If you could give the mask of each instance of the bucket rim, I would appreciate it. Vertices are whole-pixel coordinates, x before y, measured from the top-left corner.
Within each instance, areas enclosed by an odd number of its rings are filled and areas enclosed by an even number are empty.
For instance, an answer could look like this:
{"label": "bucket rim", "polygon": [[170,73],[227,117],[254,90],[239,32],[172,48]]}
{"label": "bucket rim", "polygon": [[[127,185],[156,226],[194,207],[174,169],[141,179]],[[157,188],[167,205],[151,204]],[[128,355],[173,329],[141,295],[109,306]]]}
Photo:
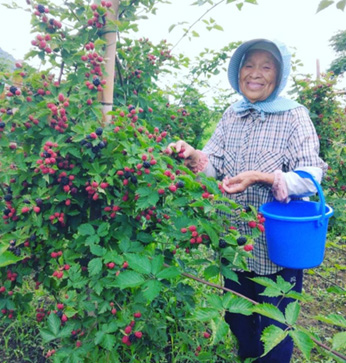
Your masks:
{"label": "bucket rim", "polygon": [[[263,209],[266,205],[279,203],[281,202],[277,202],[273,201],[273,202],[266,203],[260,206],[259,210],[263,215],[264,217],[273,219],[280,220],[295,222],[302,222],[313,221],[321,219],[322,215],[320,214],[312,216],[302,217],[290,217],[282,215],[274,214],[263,210]],[[324,215],[325,219],[328,219],[333,216],[334,212],[333,208],[331,207],[327,204],[325,204],[325,209],[326,211]],[[298,201],[296,202],[301,202],[306,203],[303,201]]]}

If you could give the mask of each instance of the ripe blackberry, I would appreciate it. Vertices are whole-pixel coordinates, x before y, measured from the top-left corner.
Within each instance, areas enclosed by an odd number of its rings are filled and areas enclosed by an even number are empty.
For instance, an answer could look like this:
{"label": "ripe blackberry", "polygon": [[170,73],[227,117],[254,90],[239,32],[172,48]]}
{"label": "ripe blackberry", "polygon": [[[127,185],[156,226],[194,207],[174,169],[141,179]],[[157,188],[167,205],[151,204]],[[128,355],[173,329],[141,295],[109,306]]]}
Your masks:
{"label": "ripe blackberry", "polygon": [[44,5],[39,4],[37,7],[37,10],[41,13],[45,13],[45,9]]}
{"label": "ripe blackberry", "polygon": [[70,182],[69,181],[68,177],[62,177],[61,179],[61,183],[62,185],[66,185]]}
{"label": "ripe blackberry", "polygon": [[132,175],[131,172],[127,171],[125,171],[124,174],[125,179],[129,179]]}
{"label": "ripe blackberry", "polygon": [[4,197],[4,198],[6,202],[10,202],[12,199],[12,194],[6,194]]}
{"label": "ripe blackberry", "polygon": [[178,188],[183,188],[185,185],[183,181],[178,181],[176,185]]}
{"label": "ripe blackberry", "polygon": [[143,166],[145,169],[149,169],[151,165],[150,162],[146,161],[143,162]]}
{"label": "ripe blackberry", "polygon": [[101,149],[105,148],[106,144],[105,142],[101,141],[98,145],[99,149]]}
{"label": "ripe blackberry", "polygon": [[130,334],[129,336],[129,340],[131,343],[135,341],[136,339],[136,338],[135,334]]}
{"label": "ripe blackberry", "polygon": [[137,184],[138,181],[136,176],[132,175],[130,179],[133,184]]}
{"label": "ripe blackberry", "polygon": [[4,128],[6,125],[4,122],[0,122],[0,128]]}
{"label": "ripe blackberry", "polygon": [[10,87],[10,91],[12,94],[16,94],[15,93],[17,90],[18,89],[14,86],[12,86]]}
{"label": "ripe blackberry", "polygon": [[99,78],[95,78],[93,81],[94,86],[96,86],[96,87],[100,85],[101,83],[100,79]]}
{"label": "ripe blackberry", "polygon": [[95,132],[98,136],[102,135],[103,131],[103,128],[99,127],[100,128],[97,128]]}
{"label": "ripe blackberry", "polygon": [[226,248],[227,246],[227,244],[225,240],[221,239],[220,238],[219,244],[219,248]]}
{"label": "ripe blackberry", "polygon": [[237,242],[239,246],[243,246],[247,241],[247,238],[245,237],[239,237],[237,240]]}

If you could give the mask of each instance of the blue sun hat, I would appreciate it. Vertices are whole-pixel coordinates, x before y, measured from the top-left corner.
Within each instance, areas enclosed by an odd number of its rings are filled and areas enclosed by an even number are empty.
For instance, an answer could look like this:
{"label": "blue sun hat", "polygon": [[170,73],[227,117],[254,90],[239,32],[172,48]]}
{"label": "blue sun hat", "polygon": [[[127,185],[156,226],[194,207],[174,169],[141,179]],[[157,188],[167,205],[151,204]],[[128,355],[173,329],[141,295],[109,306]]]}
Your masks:
{"label": "blue sun hat", "polygon": [[[238,93],[243,96],[243,99],[230,106],[237,113],[245,111],[252,108],[261,112],[262,118],[265,118],[264,113],[273,113],[286,111],[302,106],[297,102],[283,97],[279,97],[279,95],[286,86],[289,76],[291,68],[291,54],[287,48],[283,43],[276,40],[260,39],[253,39],[242,44],[238,47],[232,57],[231,57],[228,69],[228,79],[233,89]],[[241,93],[239,85],[239,73],[245,56],[248,51],[255,50],[264,50],[270,52],[277,61],[280,69],[278,75],[277,84],[274,90],[267,99],[253,103],[252,103]]]}

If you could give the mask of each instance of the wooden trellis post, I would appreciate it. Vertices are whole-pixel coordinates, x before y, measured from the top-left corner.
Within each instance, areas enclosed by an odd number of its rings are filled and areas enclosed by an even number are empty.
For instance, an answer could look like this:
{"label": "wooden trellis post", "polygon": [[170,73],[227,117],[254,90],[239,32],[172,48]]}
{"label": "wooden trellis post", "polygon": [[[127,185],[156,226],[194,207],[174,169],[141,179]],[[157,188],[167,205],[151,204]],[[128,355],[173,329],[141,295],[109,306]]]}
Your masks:
{"label": "wooden trellis post", "polygon": [[105,76],[106,84],[101,96],[101,102],[103,105],[102,113],[103,111],[103,125],[109,124],[111,120],[111,116],[106,114],[112,110],[113,104],[114,82],[115,67],[116,47],[116,38],[117,40],[116,28],[114,24],[114,21],[118,20],[119,6],[120,0],[111,0],[112,5],[107,13],[107,23],[104,36],[107,43],[106,46],[106,52],[105,56],[106,62],[105,68],[106,74]]}

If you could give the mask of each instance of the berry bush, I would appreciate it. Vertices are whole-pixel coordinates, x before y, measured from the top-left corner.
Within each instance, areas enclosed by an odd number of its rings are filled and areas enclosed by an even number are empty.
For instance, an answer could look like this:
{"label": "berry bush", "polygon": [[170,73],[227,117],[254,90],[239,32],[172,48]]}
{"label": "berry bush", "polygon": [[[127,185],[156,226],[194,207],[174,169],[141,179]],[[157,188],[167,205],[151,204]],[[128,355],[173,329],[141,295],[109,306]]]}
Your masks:
{"label": "berry bush", "polygon": [[[43,343],[45,360],[60,362],[100,361],[115,362],[167,362],[200,361],[215,362],[236,360],[232,353],[233,343],[224,316],[226,310],[244,314],[259,313],[286,323],[289,329],[269,327],[262,336],[266,353],[289,333],[307,360],[313,346],[320,343],[314,336],[298,326],[299,304],[292,303],[284,316],[273,306],[261,305],[221,289],[222,277],[236,278],[231,269],[246,268],[246,258],[250,257],[255,238],[264,232],[264,220],[251,205],[245,210],[224,195],[218,182],[201,174],[197,176],[186,168],[181,154],[168,155],[165,151],[170,141],[181,138],[196,146],[200,145],[205,127],[220,117],[219,112],[209,110],[191,84],[180,84],[164,91],[157,85],[160,76],[180,67],[183,60],[172,55],[166,42],[155,45],[146,39],[133,40],[137,5],[148,11],[153,11],[154,1],[120,2],[117,22],[108,21],[113,3],[102,0],[96,4],[75,0],[60,6],[43,0],[39,3],[27,1],[32,14],[33,35],[32,48],[23,63],[17,63],[14,72],[0,72],[0,154],[0,322],[3,330],[29,318],[35,319]],[[107,44],[105,36],[109,31],[116,31],[124,36],[118,37],[115,67],[113,108],[108,114],[110,121],[105,122],[102,94],[108,87],[105,73]],[[264,278],[257,281],[269,287],[264,293],[291,296],[290,287],[282,281],[269,282]],[[209,66],[202,73],[215,72],[227,59],[227,54],[235,47],[235,43],[222,50],[222,57],[214,54]],[[345,328],[345,322],[332,316],[323,321]],[[32,58],[41,59],[42,65],[38,70],[29,65]],[[340,336],[334,340],[333,349],[343,348]],[[294,295],[302,301],[304,296]]]}

